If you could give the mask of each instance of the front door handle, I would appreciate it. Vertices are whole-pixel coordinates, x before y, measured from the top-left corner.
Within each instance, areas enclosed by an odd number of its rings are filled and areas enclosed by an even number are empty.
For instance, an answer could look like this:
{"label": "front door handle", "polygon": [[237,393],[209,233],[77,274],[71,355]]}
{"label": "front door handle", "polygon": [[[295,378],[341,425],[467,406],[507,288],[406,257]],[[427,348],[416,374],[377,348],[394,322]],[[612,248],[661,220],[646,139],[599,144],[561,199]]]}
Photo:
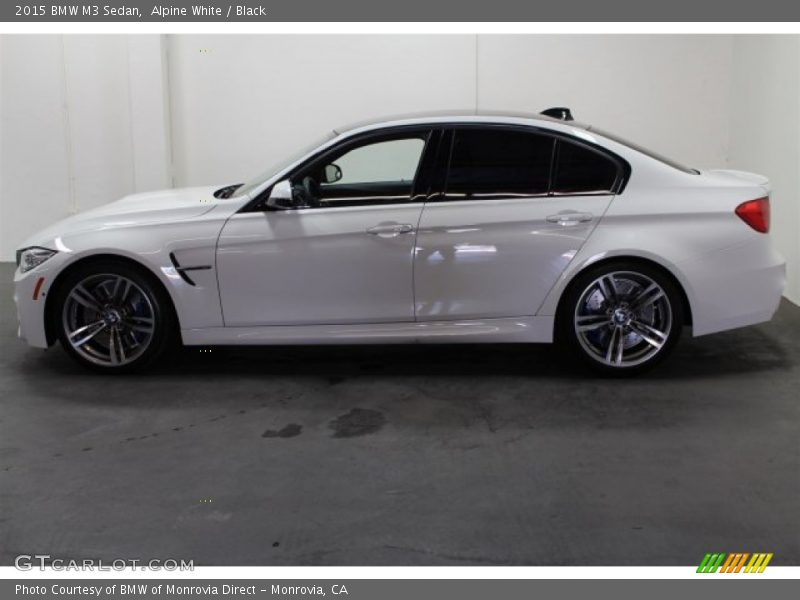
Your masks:
{"label": "front door handle", "polygon": [[395,237],[401,234],[410,233],[414,231],[413,225],[406,223],[381,223],[381,224],[371,227],[366,230],[367,234],[376,235],[382,237]]}
{"label": "front door handle", "polygon": [[586,213],[570,211],[566,211],[547,216],[545,220],[549,223],[559,224],[563,226],[568,226],[591,221],[593,218],[593,213]]}

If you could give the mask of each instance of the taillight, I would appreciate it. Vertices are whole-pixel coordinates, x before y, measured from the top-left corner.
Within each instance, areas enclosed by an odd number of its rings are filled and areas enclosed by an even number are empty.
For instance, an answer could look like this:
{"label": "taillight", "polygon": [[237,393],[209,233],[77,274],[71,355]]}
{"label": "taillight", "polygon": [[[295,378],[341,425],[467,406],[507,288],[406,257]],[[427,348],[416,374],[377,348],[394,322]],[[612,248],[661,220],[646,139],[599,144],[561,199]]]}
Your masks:
{"label": "taillight", "polygon": [[768,233],[770,225],[770,210],[769,197],[763,197],[758,199],[747,201],[741,204],[735,209],[735,213],[746,223],[755,230],[762,233]]}

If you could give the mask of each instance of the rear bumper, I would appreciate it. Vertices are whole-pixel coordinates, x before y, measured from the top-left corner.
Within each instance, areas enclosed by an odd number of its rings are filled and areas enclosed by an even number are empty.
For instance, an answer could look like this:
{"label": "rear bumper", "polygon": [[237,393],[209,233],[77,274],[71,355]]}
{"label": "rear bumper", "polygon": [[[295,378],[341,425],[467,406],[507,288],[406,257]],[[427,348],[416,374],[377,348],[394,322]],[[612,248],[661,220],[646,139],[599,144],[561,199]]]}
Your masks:
{"label": "rear bumper", "polygon": [[785,261],[773,247],[768,236],[760,236],[751,242],[692,258],[676,265],[688,283],[687,293],[691,306],[693,322],[693,335],[698,336],[769,321],[776,312],[785,287]]}

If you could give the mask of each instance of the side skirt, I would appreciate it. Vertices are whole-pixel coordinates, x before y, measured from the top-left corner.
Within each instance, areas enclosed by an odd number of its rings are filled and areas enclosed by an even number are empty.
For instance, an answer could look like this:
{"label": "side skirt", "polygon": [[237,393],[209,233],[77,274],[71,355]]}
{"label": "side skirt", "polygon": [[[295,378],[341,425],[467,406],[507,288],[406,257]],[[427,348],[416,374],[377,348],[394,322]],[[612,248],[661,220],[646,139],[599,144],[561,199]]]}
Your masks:
{"label": "side skirt", "polygon": [[537,316],[536,317],[502,318],[479,320],[417,322],[409,323],[312,325],[245,327],[217,327],[197,329],[182,329],[181,334],[185,345],[243,345],[366,344],[427,343],[548,343],[553,341],[554,316]]}

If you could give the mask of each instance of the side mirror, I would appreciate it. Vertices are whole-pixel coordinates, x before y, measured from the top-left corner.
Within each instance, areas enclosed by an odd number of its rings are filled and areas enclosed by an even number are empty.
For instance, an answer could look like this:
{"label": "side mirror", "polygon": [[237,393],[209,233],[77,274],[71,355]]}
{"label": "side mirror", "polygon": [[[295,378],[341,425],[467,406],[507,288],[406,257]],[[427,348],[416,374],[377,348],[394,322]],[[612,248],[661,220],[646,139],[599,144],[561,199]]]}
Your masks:
{"label": "side mirror", "polygon": [[323,183],[329,184],[334,183],[342,179],[342,169],[337,165],[333,163],[325,166],[323,174],[324,178]]}
{"label": "side mirror", "polygon": [[294,207],[291,183],[289,180],[284,180],[275,184],[272,189],[266,203],[268,207],[278,210],[286,210]]}

